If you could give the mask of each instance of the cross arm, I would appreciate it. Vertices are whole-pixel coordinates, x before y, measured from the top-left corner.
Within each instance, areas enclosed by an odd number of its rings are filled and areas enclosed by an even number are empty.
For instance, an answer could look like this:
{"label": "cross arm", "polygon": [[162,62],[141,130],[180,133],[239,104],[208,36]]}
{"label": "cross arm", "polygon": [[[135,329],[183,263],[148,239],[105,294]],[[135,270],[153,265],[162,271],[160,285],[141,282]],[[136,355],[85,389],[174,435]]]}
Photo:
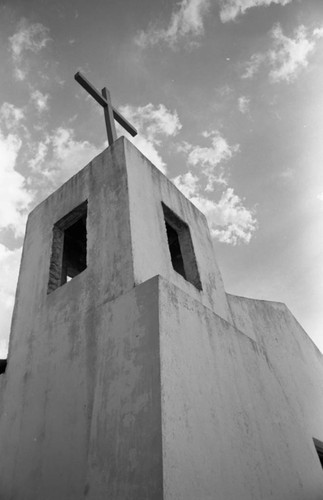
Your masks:
{"label": "cross arm", "polygon": [[124,117],[109,103],[107,101],[104,97],[80,72],[77,72],[74,76],[75,80],[99,103],[102,107],[106,107],[110,104],[113,112],[113,116],[116,121],[129,132],[132,136],[136,136],[138,132],[128,121],[125,117]]}
{"label": "cross arm", "polygon": [[106,107],[108,104],[106,100],[96,88],[79,72],[77,72],[74,76],[75,80],[96,100],[101,106]]}
{"label": "cross arm", "polygon": [[112,106],[113,111],[113,115],[116,121],[126,130],[133,136],[136,136],[138,132],[137,131],[118,111]]}

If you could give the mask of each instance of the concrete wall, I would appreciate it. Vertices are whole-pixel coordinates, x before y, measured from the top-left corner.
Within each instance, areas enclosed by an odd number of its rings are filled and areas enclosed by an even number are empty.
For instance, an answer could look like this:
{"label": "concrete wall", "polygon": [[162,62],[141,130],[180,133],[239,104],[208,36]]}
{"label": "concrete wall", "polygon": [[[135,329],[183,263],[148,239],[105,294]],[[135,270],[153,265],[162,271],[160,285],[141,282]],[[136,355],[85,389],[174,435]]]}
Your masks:
{"label": "concrete wall", "polygon": [[[52,313],[54,303],[58,308],[78,311],[94,307],[103,301],[112,299],[134,287],[129,214],[128,192],[123,145],[118,141],[113,147],[106,150],[32,211],[28,219],[14,311],[9,348],[9,360],[13,356],[17,356],[22,339],[26,342],[30,331]],[[64,288],[82,289],[79,293],[71,295],[67,304],[64,292],[55,291],[48,295],[47,292],[52,244],[53,224],[88,199],[87,234],[87,269],[70,283],[66,284]]]}
{"label": "concrete wall", "polygon": [[312,448],[311,437],[323,441],[323,358],[322,354],[303,329],[285,305],[281,303],[251,299],[228,295],[230,306],[236,327],[242,331],[254,336],[260,349],[265,353],[269,366],[274,373],[278,383],[282,386],[286,399],[295,406],[295,414],[305,433],[309,436],[309,441]]}
{"label": "concrete wall", "polygon": [[[0,500],[104,499],[119,500],[234,500],[322,500],[323,474],[312,440],[313,436],[323,442],[323,358],[284,305],[225,295],[205,217],[154,167],[129,143],[122,137],[34,210],[28,220],[12,326],[7,372],[0,377]],[[54,223],[86,200],[88,204],[87,229],[87,269],[67,283],[47,295]],[[173,270],[168,246],[162,202],[189,226],[202,285],[201,291]]]}
{"label": "concrete wall", "polygon": [[[227,320],[231,318],[220,270],[217,265],[210,233],[205,216],[155,167],[129,142],[125,140],[125,152],[128,175],[130,215],[133,252],[133,261],[135,282],[140,283],[158,274],[163,276]],[[170,256],[162,207],[162,202],[189,226],[202,286],[202,292],[196,288],[173,269]]]}
{"label": "concrete wall", "polygon": [[[81,275],[73,279],[84,281],[83,294],[77,298],[75,307],[79,309],[92,307],[104,300],[113,299],[138,284],[158,274],[163,276],[227,319],[231,317],[221,275],[215,259],[214,250],[205,216],[180,193],[178,189],[127,140],[123,136],[33,210],[28,220],[12,327],[9,350],[17,332],[21,327],[19,323],[23,317],[23,330],[30,330],[34,321],[40,321],[42,314],[46,316],[53,294],[47,295],[53,225],[81,203],[88,200],[87,233],[87,253],[88,267]],[[198,290],[172,268],[162,207],[162,201],[189,225],[203,290]]]}
{"label": "concrete wall", "polygon": [[102,333],[98,346],[96,382],[89,443],[87,482],[85,488],[86,498],[93,500],[110,498],[116,500],[152,499],[163,500],[161,416],[159,332],[158,279],[154,278],[137,287],[106,306],[100,318]]}
{"label": "concrete wall", "polygon": [[[118,449],[110,465],[114,469],[109,475],[105,469],[103,483],[110,477],[108,489],[113,488],[113,498],[127,499],[124,488],[128,488],[129,499],[137,495],[141,498],[158,497],[161,486],[161,454],[156,458],[150,447],[152,439],[158,449],[159,424],[153,434],[147,411],[151,398],[158,398],[152,405],[155,419],[160,419],[157,351],[152,353],[147,351],[157,337],[158,315],[147,299],[147,306],[140,304],[140,324],[136,330],[135,319],[128,311],[132,310],[131,301],[123,303],[124,311],[113,315],[113,301],[134,289],[134,281],[128,187],[123,140],[119,140],[37,207],[29,216],[19,278],[9,346],[8,368],[5,375],[1,376],[0,413],[0,445],[5,460],[0,462],[0,499],[82,498],[83,490],[93,498],[90,487],[96,464],[103,458],[93,443],[104,443],[103,434],[108,444],[100,445],[102,450],[110,448],[111,434]],[[85,200],[88,200],[87,233],[87,268],[68,283],[47,294],[54,224]],[[128,401],[129,422],[111,424],[109,439],[107,429],[97,428],[99,417],[95,414],[107,398],[102,386],[122,374],[126,363],[129,371],[123,376],[124,386],[114,386],[128,395],[135,391],[134,401]],[[134,405],[134,413],[147,412],[141,431],[129,413]],[[126,438],[127,432],[136,434],[131,457],[132,465],[128,464],[129,443]],[[136,345],[139,350],[140,363],[145,363],[145,375],[140,375],[140,366],[130,370],[132,363],[139,364],[135,355]],[[88,452],[93,463],[88,485],[84,485],[87,469]],[[113,346],[113,335],[124,336],[124,345]],[[146,474],[145,479],[137,477],[136,466],[140,461],[140,474]],[[147,346],[143,348],[145,328],[149,334]],[[144,318],[144,307],[149,307],[149,320]],[[119,359],[110,361],[116,348]],[[103,487],[99,480],[92,483],[98,488]],[[116,468],[122,472],[122,481],[116,473]],[[158,384],[152,395],[151,384]],[[155,338],[151,324],[155,320]],[[102,357],[103,353],[108,356],[109,364]],[[120,331],[127,324],[126,331]],[[113,411],[110,405],[108,415]],[[156,482],[157,472],[160,479]],[[153,489],[148,485],[153,482]]]}
{"label": "concrete wall", "polygon": [[[160,322],[164,489],[164,500],[212,500],[240,499],[245,500],[318,500],[323,498],[323,472],[313,444],[312,436],[322,440],[323,396],[323,369],[322,358],[311,345],[302,353],[302,335],[298,339],[300,328],[291,317],[284,319],[283,307],[250,311],[250,320],[259,335],[271,337],[269,342],[282,347],[282,354],[277,356],[265,343],[256,342],[197,301],[168,282],[160,280]],[[291,340],[290,356],[285,353]],[[236,305],[234,313],[237,318],[239,306]]]}
{"label": "concrete wall", "polygon": [[90,310],[74,311],[72,306],[80,289],[69,286],[57,290],[65,296],[66,308],[62,309],[51,303],[52,313],[30,336],[30,345],[24,345],[28,358],[27,366],[10,362],[10,370],[6,375],[7,385],[1,399],[0,439],[2,458],[0,462],[0,500],[78,500],[82,498],[97,500],[108,498],[118,500],[163,499],[162,456],[158,311],[158,279],[141,285],[111,301],[105,302]]}

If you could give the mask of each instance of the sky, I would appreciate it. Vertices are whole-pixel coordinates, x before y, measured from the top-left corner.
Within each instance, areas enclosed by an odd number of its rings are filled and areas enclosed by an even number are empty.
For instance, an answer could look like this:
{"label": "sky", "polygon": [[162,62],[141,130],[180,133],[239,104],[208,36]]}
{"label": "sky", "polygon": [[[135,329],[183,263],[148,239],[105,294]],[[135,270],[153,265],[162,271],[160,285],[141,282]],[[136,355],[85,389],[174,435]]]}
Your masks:
{"label": "sky", "polygon": [[[114,106],[137,127],[139,135],[131,141],[207,216],[226,290],[233,294],[285,303],[318,347],[323,351],[323,0],[136,0],[54,0],[1,0],[0,8],[0,357],[6,357],[11,319],[27,214],[39,203],[107,146],[103,109],[74,81],[74,74],[80,70],[97,89],[109,88]],[[118,127],[118,135],[128,135]]]}

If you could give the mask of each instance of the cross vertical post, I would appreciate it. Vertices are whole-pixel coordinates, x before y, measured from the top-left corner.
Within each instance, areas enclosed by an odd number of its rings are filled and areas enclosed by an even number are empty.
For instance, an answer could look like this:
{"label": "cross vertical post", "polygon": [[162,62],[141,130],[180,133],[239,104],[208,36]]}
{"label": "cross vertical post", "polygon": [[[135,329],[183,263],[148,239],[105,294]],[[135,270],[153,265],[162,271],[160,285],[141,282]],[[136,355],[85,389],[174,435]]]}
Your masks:
{"label": "cross vertical post", "polygon": [[102,94],[105,99],[107,103],[107,105],[104,109],[104,113],[107,133],[108,139],[109,144],[112,144],[117,138],[114,120],[110,94],[109,90],[105,87],[102,90]]}
{"label": "cross vertical post", "polygon": [[117,120],[120,125],[125,128],[125,130],[133,136],[137,136],[137,130],[112,106],[110,94],[109,90],[105,87],[103,88],[101,93],[78,71],[74,76],[75,80],[101,105],[104,109],[104,113],[109,146],[117,139],[117,137],[114,120]]}

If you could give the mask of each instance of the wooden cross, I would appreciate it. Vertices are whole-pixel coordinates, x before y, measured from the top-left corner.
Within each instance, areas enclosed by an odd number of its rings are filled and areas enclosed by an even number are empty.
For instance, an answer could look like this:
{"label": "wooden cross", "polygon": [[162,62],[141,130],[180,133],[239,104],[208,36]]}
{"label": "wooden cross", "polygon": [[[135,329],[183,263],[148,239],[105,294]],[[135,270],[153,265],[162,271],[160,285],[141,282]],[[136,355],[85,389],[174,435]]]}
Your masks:
{"label": "wooden cross", "polygon": [[114,108],[111,103],[110,93],[108,89],[104,87],[101,94],[80,72],[77,72],[74,77],[77,82],[104,108],[105,121],[106,125],[108,140],[110,146],[117,138],[114,120],[118,121],[118,123],[122,126],[133,136],[137,136],[137,130]]}

